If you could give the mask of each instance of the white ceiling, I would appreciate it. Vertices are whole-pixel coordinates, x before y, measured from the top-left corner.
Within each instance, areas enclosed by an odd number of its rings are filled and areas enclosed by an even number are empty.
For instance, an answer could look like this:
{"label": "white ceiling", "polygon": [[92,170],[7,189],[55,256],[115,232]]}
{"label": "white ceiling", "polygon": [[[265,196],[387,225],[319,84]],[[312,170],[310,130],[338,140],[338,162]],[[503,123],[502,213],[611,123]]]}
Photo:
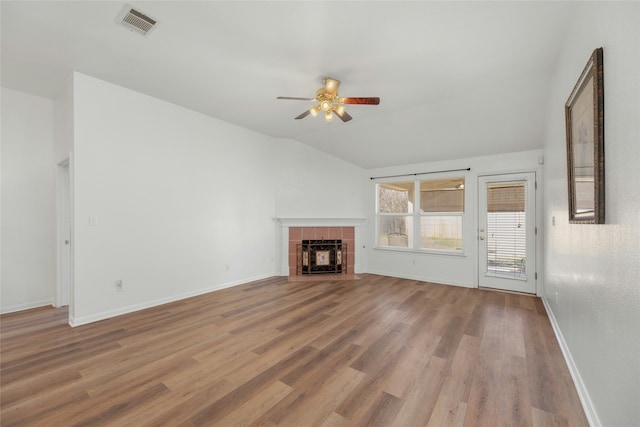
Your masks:
{"label": "white ceiling", "polygon": [[[246,2],[130,1],[131,5],[161,22],[146,38],[114,23],[126,2],[114,1],[25,2],[1,1],[1,86],[54,99],[72,69],[274,137],[293,139],[365,168],[372,168],[541,148],[551,80],[573,4],[569,2],[420,2],[268,1]],[[341,80],[340,96],[380,96],[380,106],[350,105],[347,110],[355,119],[347,123],[327,123],[321,118],[292,119],[312,105],[308,102],[276,100],[277,96],[314,97],[325,75]]]}

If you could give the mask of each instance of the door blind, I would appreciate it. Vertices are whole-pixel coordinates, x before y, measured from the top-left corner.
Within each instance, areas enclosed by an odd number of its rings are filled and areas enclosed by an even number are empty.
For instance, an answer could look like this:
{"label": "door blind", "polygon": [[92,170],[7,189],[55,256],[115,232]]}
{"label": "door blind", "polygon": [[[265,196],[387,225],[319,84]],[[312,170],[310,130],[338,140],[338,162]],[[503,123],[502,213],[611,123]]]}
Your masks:
{"label": "door blind", "polygon": [[486,248],[487,258],[485,274],[489,276],[526,279],[526,220],[525,209],[527,196],[525,182],[514,182],[510,183],[487,184],[487,213]]}

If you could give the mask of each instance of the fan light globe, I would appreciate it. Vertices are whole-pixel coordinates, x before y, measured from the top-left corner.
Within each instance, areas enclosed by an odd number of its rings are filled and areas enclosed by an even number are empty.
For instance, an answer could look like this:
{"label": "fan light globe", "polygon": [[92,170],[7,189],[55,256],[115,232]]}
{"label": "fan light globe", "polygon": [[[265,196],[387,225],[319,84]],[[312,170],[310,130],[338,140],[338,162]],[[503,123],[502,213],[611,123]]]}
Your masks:
{"label": "fan light globe", "polygon": [[337,80],[332,78],[327,77],[323,80],[325,80],[325,89],[324,87],[325,92],[329,95],[333,95],[333,96],[337,95],[338,89],[340,85],[340,81]]}
{"label": "fan light globe", "polygon": [[320,105],[321,109],[325,111],[325,112],[329,112],[331,109],[331,104],[329,101],[325,100],[326,101],[322,101]]}
{"label": "fan light globe", "polygon": [[333,119],[333,115],[329,110],[325,115],[325,119],[327,122],[331,122]]}

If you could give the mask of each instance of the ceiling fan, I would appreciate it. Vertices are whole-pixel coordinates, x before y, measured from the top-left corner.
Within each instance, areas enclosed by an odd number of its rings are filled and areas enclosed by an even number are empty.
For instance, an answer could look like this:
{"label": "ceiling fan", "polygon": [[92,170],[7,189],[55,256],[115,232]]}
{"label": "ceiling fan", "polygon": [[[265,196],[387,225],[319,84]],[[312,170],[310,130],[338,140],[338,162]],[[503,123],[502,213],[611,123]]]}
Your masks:
{"label": "ceiling fan", "polygon": [[380,98],[376,97],[338,97],[338,89],[341,83],[340,81],[326,76],[324,79],[324,87],[319,88],[316,92],[316,98],[278,97],[276,99],[313,101],[318,103],[295,118],[296,120],[304,118],[311,114],[315,118],[321,111],[324,112],[326,122],[332,122],[334,114],[340,118],[344,122],[350,121],[352,118],[346,111],[345,104],[376,105],[380,104]]}

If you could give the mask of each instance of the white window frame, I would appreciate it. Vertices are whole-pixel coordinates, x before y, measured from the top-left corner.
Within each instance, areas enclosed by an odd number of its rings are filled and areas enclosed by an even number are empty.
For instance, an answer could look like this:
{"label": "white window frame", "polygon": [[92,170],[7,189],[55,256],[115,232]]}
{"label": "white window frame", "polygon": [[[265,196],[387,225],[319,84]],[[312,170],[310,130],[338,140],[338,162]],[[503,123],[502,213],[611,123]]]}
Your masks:
{"label": "white window frame", "polygon": [[[412,213],[380,213],[379,208],[379,186],[381,185],[412,181],[407,179],[387,180],[376,183],[374,188],[375,194],[375,249],[394,251],[401,251],[464,256],[465,235],[464,230],[466,202],[462,212],[422,212],[420,208],[420,201],[421,193],[420,183],[424,181],[444,179],[446,177],[435,177],[430,179],[420,178],[414,179],[414,207]],[[421,235],[422,217],[428,216],[455,216],[461,218],[461,231],[460,229],[462,243],[460,249],[447,249],[421,248]],[[380,219],[383,217],[412,217],[413,225],[408,247],[384,246],[380,244]],[[462,179],[466,186],[467,176],[458,176]],[[465,190],[465,199],[466,197],[466,188]]]}

